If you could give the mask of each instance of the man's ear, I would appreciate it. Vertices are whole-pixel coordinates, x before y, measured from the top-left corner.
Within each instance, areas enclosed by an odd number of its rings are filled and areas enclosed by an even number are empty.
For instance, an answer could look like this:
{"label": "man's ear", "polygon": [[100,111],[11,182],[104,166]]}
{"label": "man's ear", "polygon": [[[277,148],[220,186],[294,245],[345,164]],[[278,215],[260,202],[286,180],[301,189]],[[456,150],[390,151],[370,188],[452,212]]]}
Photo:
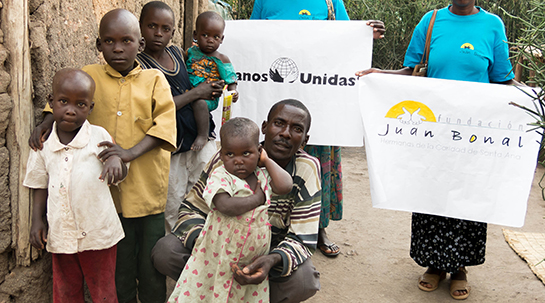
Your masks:
{"label": "man's ear", "polygon": [[103,52],[102,51],[101,41],[100,38],[96,38],[96,42],[95,43],[96,47],[99,52]]}
{"label": "man's ear", "polygon": [[95,103],[93,102],[91,102],[90,107],[89,114],[93,111]]}
{"label": "man's ear", "polygon": [[262,134],[265,135],[266,129],[268,125],[268,122],[267,121],[263,121],[261,129]]}
{"label": "man's ear", "polygon": [[301,148],[304,148],[307,144],[310,136],[308,135],[307,134],[301,145]]}
{"label": "man's ear", "polygon": [[145,38],[143,37],[141,37],[139,43],[139,47],[138,51],[140,52],[144,51],[145,47]]}

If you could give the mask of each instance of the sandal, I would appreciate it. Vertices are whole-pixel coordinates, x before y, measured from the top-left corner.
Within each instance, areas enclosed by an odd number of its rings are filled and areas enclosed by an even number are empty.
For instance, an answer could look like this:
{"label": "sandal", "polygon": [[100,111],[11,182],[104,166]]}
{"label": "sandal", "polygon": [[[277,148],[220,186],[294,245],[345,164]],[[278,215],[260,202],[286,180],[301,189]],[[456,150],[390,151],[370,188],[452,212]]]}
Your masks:
{"label": "sandal", "polygon": [[323,244],[318,244],[318,248],[321,252],[323,254],[328,257],[335,257],[340,254],[340,249],[335,243],[327,244],[321,243]]}
{"label": "sandal", "polygon": [[[439,282],[445,279],[446,277],[446,272],[442,271],[441,274],[437,274],[425,273],[419,278],[418,285],[419,289],[429,292],[433,291],[437,289],[439,285]],[[430,288],[426,287],[421,284],[421,282],[423,282],[432,285],[432,287]]]}
{"label": "sandal", "polygon": [[[463,280],[452,280],[451,278],[450,289],[450,294],[454,299],[459,300],[463,300],[469,297],[471,287],[467,286],[467,278]],[[456,291],[463,291],[464,289],[467,293],[463,295],[456,296],[454,293]],[[467,270],[463,269],[462,271],[467,274]]]}

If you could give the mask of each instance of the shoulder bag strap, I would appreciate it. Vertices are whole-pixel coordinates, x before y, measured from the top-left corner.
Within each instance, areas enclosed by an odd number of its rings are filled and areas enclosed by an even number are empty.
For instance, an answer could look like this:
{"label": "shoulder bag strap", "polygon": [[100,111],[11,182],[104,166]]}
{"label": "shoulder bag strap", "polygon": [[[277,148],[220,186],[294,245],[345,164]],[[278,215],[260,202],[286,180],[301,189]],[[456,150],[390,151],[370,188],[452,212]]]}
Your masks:
{"label": "shoulder bag strap", "polygon": [[426,41],[425,48],[420,64],[424,64],[424,57],[425,59],[425,64],[429,63],[428,62],[429,54],[430,50],[431,38],[432,33],[435,20],[436,19],[437,9],[434,9],[434,11],[429,24],[426,37]]}
{"label": "shoulder bag strap", "polygon": [[335,20],[335,10],[333,5],[332,0],[326,0],[326,2],[328,9],[328,20]]}

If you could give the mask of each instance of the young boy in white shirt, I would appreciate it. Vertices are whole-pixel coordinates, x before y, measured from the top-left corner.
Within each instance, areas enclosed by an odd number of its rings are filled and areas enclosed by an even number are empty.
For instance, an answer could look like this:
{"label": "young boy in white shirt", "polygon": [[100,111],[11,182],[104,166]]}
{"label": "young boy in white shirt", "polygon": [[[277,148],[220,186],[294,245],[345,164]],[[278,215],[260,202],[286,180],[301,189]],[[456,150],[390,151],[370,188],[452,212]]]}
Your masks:
{"label": "young boy in white shirt", "polygon": [[[113,140],[108,132],[101,127],[90,124],[86,119],[94,107],[93,99],[95,88],[95,82],[87,73],[76,69],[64,69],[57,72],[53,80],[52,93],[49,98],[49,104],[53,111],[54,124],[49,138],[44,142],[42,150],[32,151],[29,156],[24,186],[34,189],[34,199],[30,240],[31,244],[38,249],[45,249],[52,253],[53,281],[53,302],[84,302],[83,285],[84,277],[94,302],[117,302],[115,282],[116,245],[125,236],[110,191],[109,186],[123,180],[127,174],[127,168],[119,156],[112,156],[102,163],[97,155],[107,147],[97,147],[100,142]],[[47,208],[47,228],[42,218],[46,213]]]}

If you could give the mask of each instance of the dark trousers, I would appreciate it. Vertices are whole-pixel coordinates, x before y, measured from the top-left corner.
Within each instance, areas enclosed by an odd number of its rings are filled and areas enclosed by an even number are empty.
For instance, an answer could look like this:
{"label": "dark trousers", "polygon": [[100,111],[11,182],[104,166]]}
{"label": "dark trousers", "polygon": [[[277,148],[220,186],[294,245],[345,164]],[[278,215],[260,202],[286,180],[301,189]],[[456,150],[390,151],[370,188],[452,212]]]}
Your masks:
{"label": "dark trousers", "polygon": [[[311,260],[308,259],[298,267],[289,277],[279,278],[269,278],[270,292],[271,303],[285,303],[300,302],[306,300],[314,295],[320,288],[319,273],[313,265]],[[152,250],[151,257],[153,264],[158,271],[167,276],[177,281],[191,253],[176,236],[172,234],[168,235],[160,239]]]}
{"label": "dark trousers", "polygon": [[117,266],[115,275],[118,299],[120,303],[124,303],[136,298],[138,289],[138,299],[143,303],[164,303],[166,299],[166,283],[165,276],[156,270],[151,261],[151,251],[158,239],[164,236],[164,213],[137,218],[123,218],[120,214],[120,218],[125,234],[125,238],[118,243],[117,256]]}
{"label": "dark trousers", "polygon": [[84,278],[92,298],[93,302],[101,302],[118,303],[115,284],[116,252],[116,245],[108,249],[86,251],[74,254],[52,254],[53,282],[53,303],[84,303]]}

